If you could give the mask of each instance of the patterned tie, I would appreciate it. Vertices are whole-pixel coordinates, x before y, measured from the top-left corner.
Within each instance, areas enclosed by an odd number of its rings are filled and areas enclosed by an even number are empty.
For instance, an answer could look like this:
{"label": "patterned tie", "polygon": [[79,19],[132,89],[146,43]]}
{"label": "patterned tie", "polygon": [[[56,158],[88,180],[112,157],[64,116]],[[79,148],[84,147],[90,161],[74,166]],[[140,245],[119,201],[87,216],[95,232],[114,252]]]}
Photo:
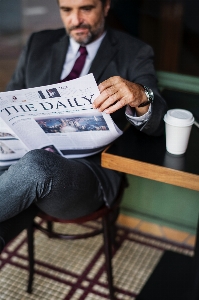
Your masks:
{"label": "patterned tie", "polygon": [[75,63],[71,71],[68,76],[64,78],[61,82],[68,81],[79,77],[83,68],[83,67],[85,63],[86,57],[88,53],[86,47],[82,46],[81,45],[78,51],[79,53],[80,51],[80,55],[75,62]]}

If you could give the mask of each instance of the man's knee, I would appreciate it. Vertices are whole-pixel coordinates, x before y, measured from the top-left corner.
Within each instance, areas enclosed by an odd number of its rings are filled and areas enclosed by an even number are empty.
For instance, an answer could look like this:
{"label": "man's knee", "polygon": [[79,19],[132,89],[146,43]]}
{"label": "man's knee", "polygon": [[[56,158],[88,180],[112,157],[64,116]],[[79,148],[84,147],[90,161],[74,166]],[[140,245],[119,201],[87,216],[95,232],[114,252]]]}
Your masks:
{"label": "man's knee", "polygon": [[48,154],[47,151],[46,151],[42,149],[34,149],[36,150],[32,150],[28,152],[23,156],[21,160],[22,162],[27,164],[28,165],[33,163],[35,164],[39,164],[40,166],[41,162],[43,162],[49,158],[47,158]]}
{"label": "man's knee", "polygon": [[53,157],[50,155],[51,153],[41,149],[35,149],[37,150],[32,150],[25,154],[23,158],[21,159],[21,163],[23,167],[23,172],[29,177],[28,181],[32,183],[32,185],[36,187],[37,192],[37,196],[41,198],[48,194],[51,190],[52,188],[53,178],[53,174],[52,169],[49,165],[54,162],[53,161]]}
{"label": "man's knee", "polygon": [[47,175],[47,171],[48,169],[49,163],[52,159],[47,151],[40,149],[36,149],[28,152],[23,156],[19,163],[19,165],[23,166],[23,170],[31,173],[33,172],[38,175],[40,174],[43,176]]}

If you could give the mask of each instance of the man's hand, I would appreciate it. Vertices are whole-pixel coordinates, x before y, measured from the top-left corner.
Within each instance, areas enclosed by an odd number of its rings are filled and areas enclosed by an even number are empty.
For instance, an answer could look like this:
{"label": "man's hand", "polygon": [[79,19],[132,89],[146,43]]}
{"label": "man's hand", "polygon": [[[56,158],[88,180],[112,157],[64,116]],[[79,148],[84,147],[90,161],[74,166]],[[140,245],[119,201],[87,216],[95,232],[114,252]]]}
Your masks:
{"label": "man's hand", "polygon": [[148,111],[148,106],[137,108],[141,103],[147,101],[147,98],[144,92],[144,88],[141,85],[133,83],[122,78],[118,76],[115,76],[108,79],[101,83],[98,87],[100,91],[100,95],[97,97],[93,103],[93,107],[97,109],[101,112],[106,112],[104,113],[110,114],[123,107],[124,106],[128,105],[135,108],[138,116],[142,115]]}

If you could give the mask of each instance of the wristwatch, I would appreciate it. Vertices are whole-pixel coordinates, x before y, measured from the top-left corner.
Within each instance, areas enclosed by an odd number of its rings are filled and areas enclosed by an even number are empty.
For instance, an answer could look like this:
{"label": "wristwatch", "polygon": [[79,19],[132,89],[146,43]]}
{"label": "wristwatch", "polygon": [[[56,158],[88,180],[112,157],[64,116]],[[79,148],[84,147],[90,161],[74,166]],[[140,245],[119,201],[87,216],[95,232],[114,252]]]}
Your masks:
{"label": "wristwatch", "polygon": [[143,107],[151,103],[153,103],[154,97],[153,91],[149,88],[143,85],[141,85],[144,89],[144,91],[146,95],[148,100],[140,104],[138,107]]}

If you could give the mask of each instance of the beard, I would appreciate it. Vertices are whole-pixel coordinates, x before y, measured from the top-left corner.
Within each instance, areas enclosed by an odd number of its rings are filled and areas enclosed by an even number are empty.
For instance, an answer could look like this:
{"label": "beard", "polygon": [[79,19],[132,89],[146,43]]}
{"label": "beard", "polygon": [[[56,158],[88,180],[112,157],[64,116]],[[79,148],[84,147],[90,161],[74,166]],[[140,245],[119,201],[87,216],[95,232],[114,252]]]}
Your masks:
{"label": "beard", "polygon": [[[104,29],[104,24],[105,24],[104,20],[101,20],[101,21],[95,29],[94,29],[88,24],[81,24],[77,26],[72,26],[66,30],[70,37],[71,37],[78,43],[85,46],[86,45],[92,42],[98,38],[102,33]],[[73,30],[76,29],[82,29],[80,28],[88,29],[88,33],[85,37],[85,35],[82,36],[81,34],[79,35],[73,35]]]}

